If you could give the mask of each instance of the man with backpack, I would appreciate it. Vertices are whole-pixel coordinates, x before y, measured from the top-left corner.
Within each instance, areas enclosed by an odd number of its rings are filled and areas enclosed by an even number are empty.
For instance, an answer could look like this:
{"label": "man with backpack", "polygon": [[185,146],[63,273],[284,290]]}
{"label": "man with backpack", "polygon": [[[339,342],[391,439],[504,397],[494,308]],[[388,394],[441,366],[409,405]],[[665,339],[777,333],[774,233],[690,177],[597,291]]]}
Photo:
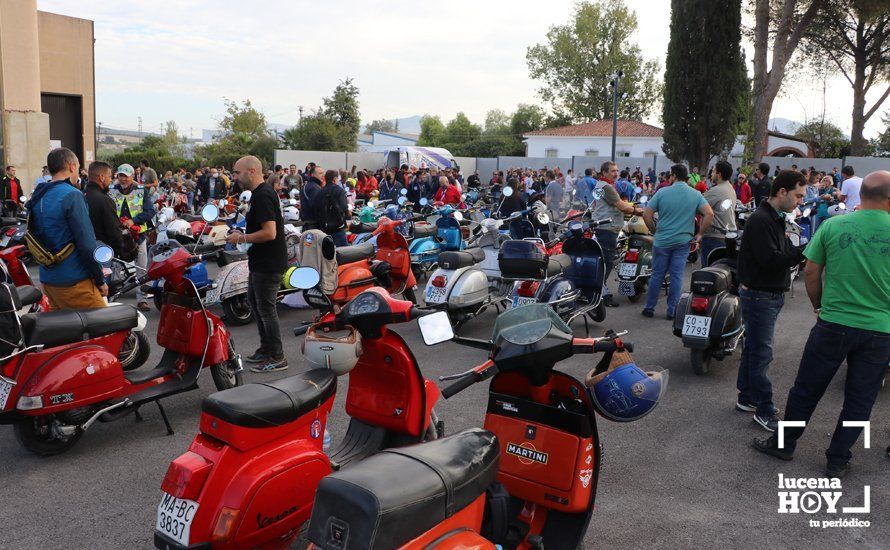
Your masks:
{"label": "man with backpack", "polygon": [[318,218],[319,228],[332,237],[336,246],[348,246],[345,229],[348,216],[348,202],[345,191],[339,184],[340,174],[335,170],[327,170],[324,175],[324,185],[317,196],[317,201],[314,210]]}

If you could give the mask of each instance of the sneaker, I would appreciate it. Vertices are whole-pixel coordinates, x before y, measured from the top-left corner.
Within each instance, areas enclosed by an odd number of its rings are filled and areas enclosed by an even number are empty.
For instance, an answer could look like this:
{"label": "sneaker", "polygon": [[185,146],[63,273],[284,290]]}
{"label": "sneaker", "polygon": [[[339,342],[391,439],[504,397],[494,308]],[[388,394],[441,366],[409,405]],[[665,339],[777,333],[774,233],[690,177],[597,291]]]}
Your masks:
{"label": "sneaker", "polygon": [[850,468],[850,463],[849,461],[841,465],[833,465],[830,463],[827,464],[825,472],[826,476],[830,478],[842,478],[849,472]]}
{"label": "sneaker", "polygon": [[757,406],[749,402],[742,401],[741,399],[738,399],[735,408],[737,411],[744,412],[756,412]]}
{"label": "sneaker", "polygon": [[266,363],[262,365],[251,367],[251,372],[266,373],[275,372],[285,370],[289,367],[286,358],[283,357],[279,359],[268,359]]}
{"label": "sneaker", "polygon": [[265,353],[264,353],[259,350],[258,349],[255,353],[245,358],[245,362],[253,363],[257,364],[267,362],[268,358]]}
{"label": "sneaker", "polygon": [[654,315],[654,311],[650,309],[643,309],[642,311],[642,315],[646,317],[652,318]]}
{"label": "sneaker", "polygon": [[779,419],[775,413],[768,416],[760,416],[756,414],[753,417],[753,421],[761,426],[766,430],[770,432],[774,432],[778,429],[778,425]]}
{"label": "sneaker", "polygon": [[755,450],[782,460],[789,461],[793,459],[793,452],[778,448],[776,436],[772,436],[766,439],[761,439],[753,438],[752,446]]}
{"label": "sneaker", "polygon": [[149,302],[142,300],[144,301],[139,301],[137,305],[137,309],[142,312],[147,312],[151,309],[148,303]]}
{"label": "sneaker", "polygon": [[606,307],[615,308],[615,307],[619,307],[619,303],[615,302],[612,295],[608,295],[603,298],[603,302]]}

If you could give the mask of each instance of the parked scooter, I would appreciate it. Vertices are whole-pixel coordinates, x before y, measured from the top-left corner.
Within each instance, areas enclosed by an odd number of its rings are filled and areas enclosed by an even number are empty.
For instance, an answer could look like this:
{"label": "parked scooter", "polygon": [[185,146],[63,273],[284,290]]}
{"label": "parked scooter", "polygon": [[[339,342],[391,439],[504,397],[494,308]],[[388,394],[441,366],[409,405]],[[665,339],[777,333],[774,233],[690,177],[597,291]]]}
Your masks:
{"label": "parked scooter", "polygon": [[[333,470],[343,470],[381,450],[442,437],[444,426],[433,410],[440,393],[433,382],[424,378],[406,342],[387,325],[408,322],[424,314],[409,302],[396,299],[377,286],[360,294],[334,315],[331,302],[322,302],[328,310],[314,325],[297,327],[295,334],[306,334],[302,351],[314,369],[270,383],[252,384],[208,396],[202,404],[200,431],[186,452],[171,462],[164,480],[155,529],[155,547],[162,549],[287,547],[309,516],[318,482]],[[332,451],[323,448],[327,417],[333,405],[338,377],[350,373],[345,409],[351,420],[344,438]],[[292,271],[290,285],[303,289],[315,289],[315,297],[325,297],[318,289],[320,278],[315,269],[303,267]]]}
{"label": "parked scooter", "polygon": [[[412,269],[414,270],[415,278],[420,279],[437,265],[439,254],[444,251],[457,251],[466,249],[466,244],[462,234],[460,221],[454,218],[454,210],[449,207],[441,208],[434,216],[429,218],[430,221],[434,220],[436,231],[435,235],[420,236],[415,233],[415,237],[408,247],[411,255]],[[419,203],[425,208],[428,204],[427,198],[422,198]]]}
{"label": "parked scooter", "polygon": [[[620,258],[617,271],[618,283],[618,293],[627,297],[630,302],[636,302],[646,293],[652,272],[652,251],[654,239],[641,216],[633,216],[625,223],[624,230],[627,237],[627,249]],[[664,285],[666,289],[670,283],[669,277],[666,276]]]}
{"label": "parked scooter", "polygon": [[[490,341],[454,338],[447,320],[432,316],[419,320],[425,343],[433,344],[453,338],[455,342],[489,351],[489,359],[475,368],[447,378],[456,380],[441,392],[446,399],[478,382],[491,378],[484,429],[470,429],[436,441],[381,452],[349,469],[335,472],[320,481],[307,536],[318,550],[348,550],[364,548],[457,550],[509,548],[528,549],[580,549],[592,517],[603,453],[596,425],[596,412],[614,421],[633,421],[652,411],[667,387],[667,372],[645,373],[636,367],[630,354],[632,347],[613,333],[603,338],[577,339],[549,307],[539,304],[513,309],[498,317]],[[607,353],[584,382],[554,369],[557,363],[577,353]]]}
{"label": "parked scooter", "polygon": [[[132,288],[150,278],[165,277],[165,305],[159,322],[157,341],[166,351],[155,369],[124,372],[117,357],[121,345],[138,320],[137,311],[130,306],[16,315],[23,304],[21,298],[30,291],[29,302],[38,300],[39,292],[28,286],[24,292],[6,284],[0,285],[0,313],[6,318],[0,365],[0,423],[13,424],[17,438],[27,450],[40,455],[58,454],[70,449],[95,422],[115,420],[134,412],[147,403],[156,402],[169,434],[174,433],[159,399],[197,388],[198,376],[203,368],[210,368],[217,389],[231,388],[241,383],[241,364],[223,323],[201,305],[193,284],[182,276],[185,268],[196,259],[176,243],[171,241],[153,246],[148,274],[131,283]],[[107,247],[98,247],[95,260],[102,262],[110,260],[113,251]]]}
{"label": "parked scooter", "polygon": [[[673,322],[673,334],[681,338],[684,346],[690,349],[690,361],[696,375],[703,375],[709,373],[713,358],[721,361],[738,348],[744,337],[744,328],[738,294],[737,263],[739,244],[737,232],[725,232],[725,246],[712,251],[708,257],[708,267],[693,271],[691,279],[691,292],[683,294],[677,306]],[[730,208],[728,198],[721,207]]]}

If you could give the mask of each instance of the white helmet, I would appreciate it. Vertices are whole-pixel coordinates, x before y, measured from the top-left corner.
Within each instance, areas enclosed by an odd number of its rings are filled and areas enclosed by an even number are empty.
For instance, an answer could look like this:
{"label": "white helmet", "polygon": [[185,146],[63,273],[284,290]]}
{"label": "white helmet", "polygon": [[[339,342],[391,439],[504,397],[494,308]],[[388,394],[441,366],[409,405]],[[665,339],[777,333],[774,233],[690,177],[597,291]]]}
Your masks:
{"label": "white helmet", "polygon": [[193,235],[192,229],[190,224],[184,220],[180,219],[177,219],[170,222],[167,226],[167,233],[168,237],[173,238],[177,236],[181,236],[192,237]]}
{"label": "white helmet", "polygon": [[243,204],[249,203],[249,200],[250,202],[252,196],[252,192],[249,190],[244,190],[239,196],[239,202]]}
{"label": "white helmet", "polygon": [[283,217],[285,222],[296,222],[300,220],[299,210],[294,206],[288,206],[283,209]]}
{"label": "white helmet", "polygon": [[346,374],[353,369],[362,353],[361,337],[357,330],[348,325],[345,330],[328,333],[316,332],[314,324],[308,330],[302,344],[303,355],[313,368],[324,368],[329,369],[338,376]]}

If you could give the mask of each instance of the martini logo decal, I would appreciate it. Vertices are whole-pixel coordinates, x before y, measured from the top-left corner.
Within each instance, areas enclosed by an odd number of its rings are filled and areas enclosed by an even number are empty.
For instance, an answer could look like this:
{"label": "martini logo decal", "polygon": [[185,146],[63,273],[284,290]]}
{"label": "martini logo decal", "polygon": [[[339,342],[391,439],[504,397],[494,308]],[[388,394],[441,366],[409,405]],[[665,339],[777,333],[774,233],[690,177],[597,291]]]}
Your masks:
{"label": "martini logo decal", "polygon": [[530,465],[534,462],[542,464],[547,464],[549,456],[548,454],[537,450],[530,442],[524,442],[520,444],[508,443],[506,449],[506,453],[517,457],[522,464]]}

